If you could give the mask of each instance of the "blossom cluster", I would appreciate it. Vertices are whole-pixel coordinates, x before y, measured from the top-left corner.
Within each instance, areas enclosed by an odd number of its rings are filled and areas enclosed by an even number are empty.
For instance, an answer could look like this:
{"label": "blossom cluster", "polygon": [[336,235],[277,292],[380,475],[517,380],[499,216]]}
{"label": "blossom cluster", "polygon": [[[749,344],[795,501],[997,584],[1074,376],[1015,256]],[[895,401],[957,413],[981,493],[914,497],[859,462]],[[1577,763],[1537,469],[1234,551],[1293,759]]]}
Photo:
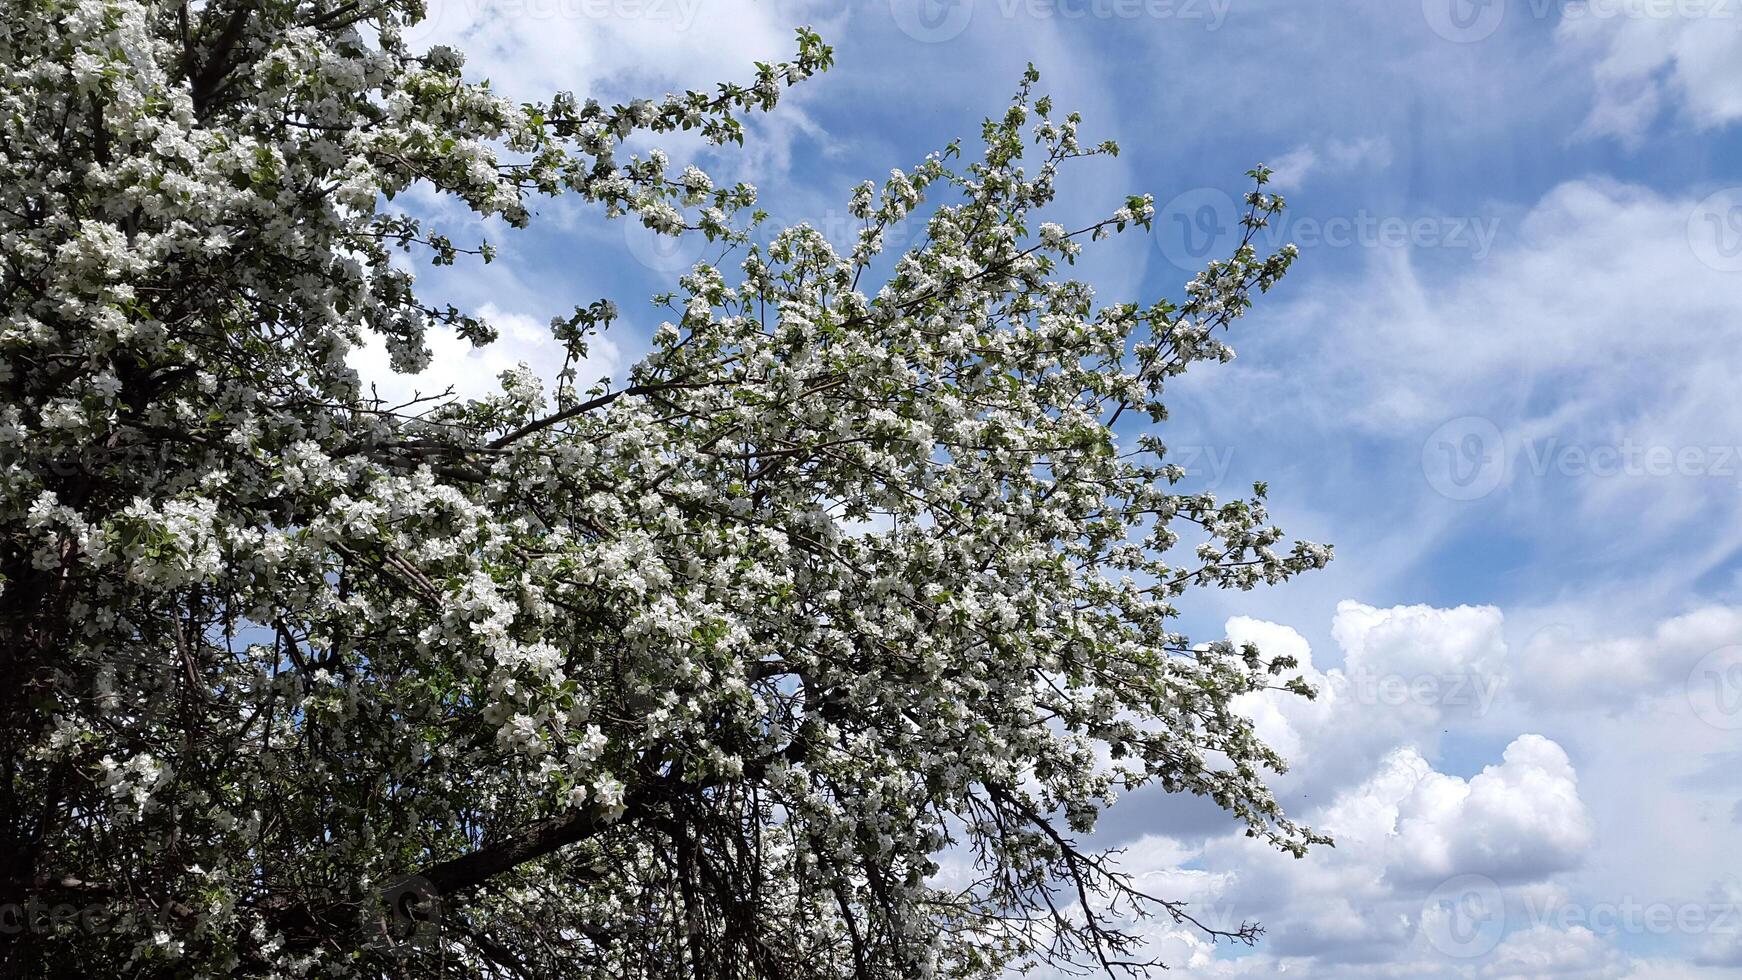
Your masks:
{"label": "blossom cluster", "polygon": [[[1320,839],[1280,814],[1261,777],[1283,765],[1230,705],[1239,694],[1287,682],[1288,661],[1179,634],[1176,601],[1194,587],[1249,588],[1325,564],[1328,548],[1284,540],[1262,501],[1180,492],[1159,431],[1166,385],[1194,362],[1230,358],[1224,331],[1294,258],[1241,247],[1194,278],[1180,302],[1106,304],[1061,272],[1090,240],[1148,226],[1155,208],[1146,194],[1078,229],[1036,220],[1066,165],[1113,150],[1079,143],[1076,117],[1057,118],[1030,75],[969,164],[958,145],[851,193],[863,231],[846,255],[805,225],[754,245],[739,221],[755,190],[617,151],[632,134],[694,128],[718,143],[740,138],[736,112],[772,109],[782,86],[828,66],[829,50],[804,30],[795,61],[761,67],[755,83],[608,108],[566,96],[519,106],[464,78],[456,50],[407,51],[400,27],[421,11],[409,0],[367,7],[281,0],[188,7],[145,0],[50,0],[21,11],[0,40],[0,276],[0,592],[2,882],[161,902],[165,916],[99,937],[37,936],[17,953],[44,975],[341,976],[431,975],[990,976],[1023,956],[1104,962],[1132,948],[1097,902],[1148,902],[1080,838],[1118,793],[1149,784],[1210,797],[1256,835],[1297,854]],[[345,355],[368,336],[385,337],[399,371],[427,363],[426,331],[448,325],[485,344],[489,324],[419,300],[398,249],[450,263],[466,251],[390,204],[419,182],[518,226],[533,194],[572,193],[664,232],[709,235],[736,249],[681,276],[651,356],[587,392],[512,370],[491,398],[393,406],[368,396]],[[402,911],[379,900],[410,875],[442,900],[439,942],[395,943]],[[572,355],[616,316],[604,301],[551,324]],[[1282,208],[1255,170],[1249,232]],[[906,221],[925,226],[906,254],[884,256],[885,231]]]}

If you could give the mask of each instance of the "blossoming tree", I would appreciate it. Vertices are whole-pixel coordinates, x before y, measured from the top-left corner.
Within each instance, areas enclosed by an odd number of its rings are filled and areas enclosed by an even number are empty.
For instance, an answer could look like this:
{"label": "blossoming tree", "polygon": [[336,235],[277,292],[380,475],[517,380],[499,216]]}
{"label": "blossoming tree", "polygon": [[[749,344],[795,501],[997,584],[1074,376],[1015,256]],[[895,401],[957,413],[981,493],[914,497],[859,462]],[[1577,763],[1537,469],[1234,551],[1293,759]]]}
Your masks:
{"label": "blossoming tree", "polygon": [[[1324,564],[1328,548],[1283,542],[1261,503],[1182,492],[1157,431],[1165,384],[1195,361],[1232,356],[1219,335],[1290,263],[1249,243],[1280,205],[1255,169],[1245,243],[1198,275],[1179,302],[1104,304],[1061,271],[1090,240],[1149,226],[1148,197],[1078,229],[1037,221],[1069,166],[1114,147],[1084,145],[1028,79],[967,158],[955,146],[850,197],[864,230],[842,251],[804,225],[752,243],[754,191],[618,150],[628,136],[694,129],[716,144],[740,139],[740,114],[773,108],[782,88],[830,65],[830,49],[800,30],[796,57],[716,90],[610,107],[565,96],[517,105],[464,78],[454,50],[409,51],[401,29],[423,13],[414,0],[24,0],[0,29],[0,737],[0,964],[20,976],[980,977],[1026,962],[1142,969],[1136,919],[1155,914],[1237,940],[1256,935],[1142,891],[1085,838],[1114,793],[1147,784],[1210,797],[1251,833],[1296,854],[1320,840],[1281,815],[1261,778],[1281,765],[1230,704],[1260,687],[1294,687],[1287,662],[1176,632],[1176,601],[1193,587],[1248,588]],[[619,379],[584,388],[575,366],[616,311],[604,300],[551,323],[570,360],[554,388],[511,371],[494,397],[386,404],[347,365],[348,350],[383,337],[399,371],[419,370],[432,329],[490,342],[489,324],[419,296],[401,253],[450,263],[467,251],[392,205],[416,183],[519,227],[534,195],[573,194],[661,231],[707,236],[727,257],[681,277],[650,354]],[[884,236],[903,221],[924,225],[905,255],[882,255]]]}

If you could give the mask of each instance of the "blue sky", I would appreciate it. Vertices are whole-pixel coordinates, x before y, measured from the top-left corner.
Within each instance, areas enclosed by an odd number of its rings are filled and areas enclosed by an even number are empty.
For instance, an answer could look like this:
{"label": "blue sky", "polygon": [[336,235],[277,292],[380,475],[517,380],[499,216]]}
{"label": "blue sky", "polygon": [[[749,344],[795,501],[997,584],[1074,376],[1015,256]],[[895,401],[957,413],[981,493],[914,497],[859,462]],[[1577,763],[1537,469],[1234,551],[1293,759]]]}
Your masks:
{"label": "blue sky", "polygon": [[[1255,162],[1271,164],[1291,204],[1276,238],[1302,247],[1294,272],[1236,330],[1237,361],[1193,373],[1176,389],[1168,442],[1192,460],[1193,479],[1229,493],[1266,479],[1278,524],[1339,549],[1332,568],[1273,591],[1201,597],[1188,616],[1200,638],[1228,635],[1299,649],[1326,695],[1313,705],[1254,701],[1261,729],[1297,763],[1279,787],[1295,812],[1339,838],[1337,850],[1297,862],[1256,851],[1191,803],[1140,793],[1120,804],[1101,832],[1156,889],[1268,927],[1265,944],[1236,951],[1157,923],[1154,941],[1183,977],[1742,977],[1742,575],[1742,187],[1742,0],[1369,0],[880,0],[851,4],[701,0],[435,0],[425,37],[464,47],[472,72],[519,96],[566,88],[610,98],[709,84],[790,52],[790,28],[811,23],[836,47],[838,67],[794,90],[738,151],[670,145],[723,179],[749,179],[775,218],[841,228],[848,189],[978,130],[1032,60],[1060,106],[1083,112],[1085,137],[1118,139],[1122,155],[1084,165],[1057,208],[1062,222],[1107,211],[1129,192],[1153,193],[1161,213],[1151,239],[1114,238],[1082,268],[1108,301],[1177,295]],[[612,297],[627,321],[590,367],[605,374],[634,359],[660,316],[645,301],[697,255],[558,200],[523,234],[492,230],[500,261],[425,274],[433,293],[498,321],[505,340],[485,353],[446,343],[423,385],[475,391],[517,360],[548,364],[543,322],[577,304]]]}

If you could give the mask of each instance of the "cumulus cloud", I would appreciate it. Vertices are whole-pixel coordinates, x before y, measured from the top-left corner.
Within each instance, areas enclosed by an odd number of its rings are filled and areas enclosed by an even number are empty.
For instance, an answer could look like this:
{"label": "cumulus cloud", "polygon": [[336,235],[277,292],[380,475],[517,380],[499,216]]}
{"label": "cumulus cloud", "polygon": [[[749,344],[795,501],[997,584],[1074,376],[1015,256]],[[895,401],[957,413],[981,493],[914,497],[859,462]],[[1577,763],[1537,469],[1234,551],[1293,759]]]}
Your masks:
{"label": "cumulus cloud", "polygon": [[1574,926],[1561,931],[1546,925],[1534,925],[1506,937],[1494,951],[1491,961],[1481,968],[1480,977],[1498,980],[1538,980],[1552,977],[1570,980],[1595,980],[1636,975],[1627,958],[1587,928]]}
{"label": "cumulus cloud", "polygon": [[[1623,672],[1613,703],[1638,701],[1633,711],[1592,710],[1597,681],[1556,675],[1543,667],[1545,657],[1576,659],[1571,646],[1549,654],[1537,639],[1509,647],[1502,613],[1492,607],[1372,606],[1344,601],[1330,627],[1336,649],[1322,654],[1293,629],[1246,617],[1228,621],[1228,637],[1296,658],[1323,693],[1317,701],[1267,694],[1242,702],[1262,731],[1298,764],[1284,784],[1292,815],[1336,841],[1298,861],[1220,828],[1200,836],[1163,823],[1128,842],[1122,861],[1148,892],[1183,901],[1218,929],[1259,921],[1267,932],[1257,951],[1234,952],[1167,921],[1142,924],[1157,950],[1186,977],[1427,978],[1637,978],[1697,980],[1733,975],[1742,964],[1742,882],[1729,847],[1738,781],[1733,733],[1705,718],[1674,681],[1694,650],[1727,637],[1740,620],[1735,610],[1711,607],[1635,629],[1637,638],[1576,655]],[[1482,717],[1463,717],[1435,703],[1388,704],[1357,696],[1348,679],[1358,671],[1511,678]],[[1542,687],[1568,684],[1551,702]],[[1502,732],[1495,748],[1472,750]],[[1584,630],[1602,620],[1587,609]],[[1448,728],[1457,749],[1439,744]]]}
{"label": "cumulus cloud", "polygon": [[1502,615],[1492,607],[1460,607],[1453,609],[1409,606],[1381,609],[1348,600],[1338,604],[1331,631],[1343,654],[1343,666],[1320,670],[1305,639],[1290,628],[1243,617],[1230,619],[1225,632],[1235,644],[1253,643],[1267,655],[1291,655],[1300,663],[1302,675],[1317,693],[1312,701],[1277,691],[1243,696],[1238,706],[1253,719],[1260,736],[1290,761],[1292,771],[1280,784],[1295,793],[1317,799],[1364,776],[1385,753],[1401,745],[1432,748],[1447,718],[1467,718],[1488,712],[1506,682]]}
{"label": "cumulus cloud", "polygon": [[1399,773],[1380,784],[1391,789],[1408,782],[1408,792],[1394,800],[1382,789],[1368,798],[1395,815],[1385,843],[1390,857],[1387,872],[1400,880],[1439,881],[1458,874],[1480,874],[1499,881],[1532,879],[1575,866],[1595,841],[1592,820],[1578,794],[1577,779],[1570,761],[1560,745],[1539,735],[1526,734],[1506,748],[1501,764],[1490,766],[1468,781],[1435,772],[1412,750],[1402,750],[1387,763]]}
{"label": "cumulus cloud", "polygon": [[[1500,611],[1489,607],[1374,606],[1340,603],[1331,630],[1344,662],[1321,667],[1306,640],[1291,628],[1240,617],[1226,624],[1230,639],[1296,658],[1321,695],[1313,701],[1277,694],[1252,695],[1241,702],[1264,736],[1296,762],[1296,816],[1335,839],[1335,846],[1294,861],[1242,836],[1215,834],[1195,843],[1154,833],[1129,842],[1121,859],[1148,891],[1185,902],[1217,929],[1259,920],[1268,931],[1260,953],[1233,956],[1185,928],[1151,921],[1144,929],[1185,976],[1428,977],[1541,976],[1604,976],[1626,959],[1591,933],[1522,920],[1509,932],[1507,909],[1534,895],[1562,896],[1554,882],[1589,859],[1598,832],[1570,756],[1556,740],[1539,734],[1519,734],[1482,769],[1465,778],[1432,761],[1437,736],[1464,707],[1432,699],[1388,701],[1353,683],[1357,676],[1480,680],[1506,677],[1508,654]],[[1492,941],[1473,955],[1447,947],[1437,921],[1446,884],[1475,879],[1491,892]]]}
{"label": "cumulus cloud", "polygon": [[[1526,734],[1507,747],[1500,761],[1468,780],[1437,771],[1415,750],[1402,747],[1386,756],[1369,778],[1307,818],[1337,839],[1337,847],[1295,862],[1239,836],[1219,837],[1193,849],[1166,838],[1145,838],[1123,855],[1125,866],[1139,869],[1143,888],[1185,902],[1211,925],[1226,929],[1250,918],[1263,922],[1268,930],[1261,957],[1226,957],[1187,928],[1151,923],[1156,952],[1172,952],[1188,976],[1424,976],[1455,975],[1514,976],[1530,962],[1553,958],[1567,962],[1589,937],[1556,933],[1512,935],[1509,946],[1499,944],[1505,921],[1496,921],[1494,958],[1477,959],[1435,946],[1431,930],[1436,888],[1464,876],[1513,884],[1539,881],[1580,861],[1593,845],[1592,823],[1577,792],[1577,778],[1566,755],[1554,741]],[[1495,884],[1495,915],[1504,916],[1502,893]]]}
{"label": "cumulus cloud", "polygon": [[1723,648],[1742,643],[1742,608],[1711,606],[1663,621],[1648,633],[1607,637],[1589,641],[1580,640],[1571,628],[1541,630],[1521,649],[1521,691],[1534,700],[1549,704],[1613,707],[1630,706],[1668,690],[1678,691],[1689,682],[1690,673],[1702,659]]}
{"label": "cumulus cloud", "polygon": [[1350,601],[1339,603],[1331,632],[1344,652],[1345,669],[1352,675],[1391,675],[1439,678],[1481,678],[1503,672],[1506,653],[1501,614],[1495,607],[1461,606],[1447,610],[1419,604],[1381,609]]}

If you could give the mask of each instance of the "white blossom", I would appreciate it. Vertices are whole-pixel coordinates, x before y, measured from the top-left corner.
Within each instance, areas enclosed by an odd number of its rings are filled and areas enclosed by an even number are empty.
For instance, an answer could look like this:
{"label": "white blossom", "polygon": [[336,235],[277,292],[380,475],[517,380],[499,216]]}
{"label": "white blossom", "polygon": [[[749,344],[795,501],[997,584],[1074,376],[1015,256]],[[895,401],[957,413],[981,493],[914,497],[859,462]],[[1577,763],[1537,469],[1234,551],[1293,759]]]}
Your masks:
{"label": "white blossom", "polygon": [[[424,4],[166,4],[132,0],[15,4],[0,40],[0,228],[11,284],[0,303],[0,568],[11,823],[43,839],[4,839],[29,888],[169,900],[165,917],[122,917],[101,937],[32,934],[19,940],[92,974],[257,977],[766,975],[989,978],[1026,959],[1092,964],[1125,941],[1115,921],[1046,917],[1063,882],[1143,905],[1082,838],[1117,793],[1150,784],[1215,800],[1255,837],[1297,855],[1322,839],[1284,817],[1262,781],[1283,763],[1229,706],[1244,692],[1285,682],[1290,663],[1181,636],[1178,605],[1197,587],[1249,588],[1325,564],[1330,549],[1286,540],[1265,514],[1263,486],[1240,500],[1179,492],[1158,435],[1164,388],[1193,363],[1232,358],[1225,331],[1294,258],[1243,245],[1199,274],[1176,302],[1106,303],[1060,270],[1089,241],[1154,219],[1147,194],[1075,234],[1046,218],[1064,168],[1096,165],[1028,76],[974,154],[939,153],[851,192],[852,248],[806,225],[753,235],[756,193],[635,148],[688,128],[719,145],[832,56],[808,29],[794,61],[758,66],[748,82],[612,107],[566,94],[522,105],[464,78],[456,49],[407,50],[404,29]],[[546,384],[526,365],[502,373],[492,396],[396,406],[373,397],[347,359],[378,340],[402,373],[427,366],[432,328],[491,343],[491,324],[421,298],[399,249],[446,264],[490,254],[481,243],[450,241],[403,207],[413,186],[502,226],[527,225],[539,195],[570,194],[667,235],[698,228],[728,254],[678,276],[650,355],[615,378]],[[453,904],[437,943],[393,945],[389,890],[423,883]],[[572,356],[620,314],[606,299],[552,320]],[[969,853],[987,862],[972,884],[941,878],[940,862]]]}

